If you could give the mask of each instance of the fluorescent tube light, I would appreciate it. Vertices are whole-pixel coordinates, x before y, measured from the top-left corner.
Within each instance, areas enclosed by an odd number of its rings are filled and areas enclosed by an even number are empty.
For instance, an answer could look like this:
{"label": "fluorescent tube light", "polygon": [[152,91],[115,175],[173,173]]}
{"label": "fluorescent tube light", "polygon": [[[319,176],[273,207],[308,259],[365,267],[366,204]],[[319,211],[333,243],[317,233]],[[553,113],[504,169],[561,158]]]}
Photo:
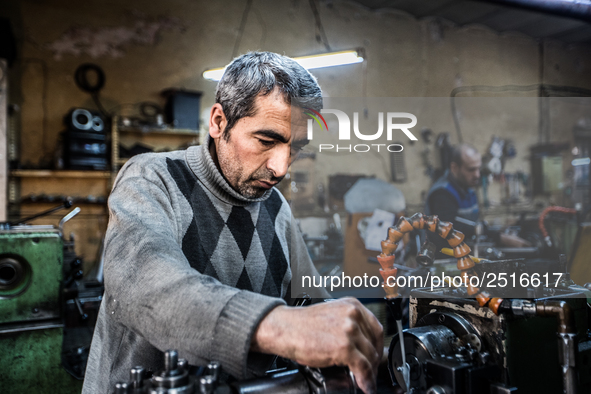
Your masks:
{"label": "fluorescent tube light", "polygon": [[296,61],[306,69],[312,69],[359,63],[363,61],[363,57],[359,56],[357,51],[343,51],[341,52],[337,52],[317,55],[294,58],[295,62]]}
{"label": "fluorescent tube light", "polygon": [[219,81],[222,77],[225,71],[225,67],[221,68],[217,68],[204,71],[202,75],[206,79],[214,81]]}
{"label": "fluorescent tube light", "polygon": [[583,158],[579,158],[572,160],[571,164],[574,166],[589,165],[591,162],[591,158],[587,157]]}
{"label": "fluorescent tube light", "polygon": [[[293,58],[297,62],[306,69],[313,69],[320,68],[343,65],[359,63],[364,60],[357,51],[353,50],[351,51],[345,51]],[[207,70],[203,73],[203,78],[214,81],[219,81],[223,75],[225,68],[218,68]]]}

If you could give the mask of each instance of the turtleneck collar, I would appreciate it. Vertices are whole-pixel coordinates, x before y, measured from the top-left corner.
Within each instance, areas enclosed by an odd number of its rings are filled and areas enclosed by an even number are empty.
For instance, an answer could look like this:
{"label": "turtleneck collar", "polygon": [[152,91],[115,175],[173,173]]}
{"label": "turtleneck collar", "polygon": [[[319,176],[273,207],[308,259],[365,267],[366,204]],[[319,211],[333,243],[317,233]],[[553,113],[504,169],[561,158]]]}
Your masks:
{"label": "turtleneck collar", "polygon": [[186,154],[186,159],[189,166],[194,173],[207,189],[217,197],[223,201],[232,205],[241,206],[245,206],[253,203],[265,201],[272,194],[272,189],[267,190],[260,198],[248,198],[242,195],[232,188],[222,175],[212,158],[209,149],[210,145],[214,142],[208,133],[207,135],[204,144],[199,146],[193,146],[187,149]]}

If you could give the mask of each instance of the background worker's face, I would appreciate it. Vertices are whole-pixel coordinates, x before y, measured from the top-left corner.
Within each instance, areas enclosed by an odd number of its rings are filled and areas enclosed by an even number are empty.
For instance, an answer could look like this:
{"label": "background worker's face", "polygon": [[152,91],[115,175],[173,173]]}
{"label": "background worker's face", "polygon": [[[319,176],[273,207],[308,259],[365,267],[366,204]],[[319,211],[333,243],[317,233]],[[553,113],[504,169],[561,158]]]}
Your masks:
{"label": "background worker's face", "polygon": [[480,170],[482,163],[481,157],[479,153],[473,150],[469,150],[462,153],[462,162],[460,166],[456,163],[452,163],[450,168],[452,173],[458,182],[464,187],[474,187],[479,185],[480,179]]}
{"label": "background worker's face", "polygon": [[[210,135],[214,138],[215,148],[215,153],[214,157],[224,177],[233,188],[242,195],[249,198],[258,198],[284,178],[291,162],[301,147],[307,143],[304,117],[299,112],[295,115],[298,126],[292,126],[292,116],[291,105],[285,102],[285,98],[277,89],[264,96],[258,96],[255,100],[255,115],[239,119],[230,131],[229,139],[223,138],[223,134],[226,122],[220,107],[217,103],[212,110],[212,116],[214,125],[212,131],[212,120],[210,120]],[[221,111],[221,119],[216,111]]]}

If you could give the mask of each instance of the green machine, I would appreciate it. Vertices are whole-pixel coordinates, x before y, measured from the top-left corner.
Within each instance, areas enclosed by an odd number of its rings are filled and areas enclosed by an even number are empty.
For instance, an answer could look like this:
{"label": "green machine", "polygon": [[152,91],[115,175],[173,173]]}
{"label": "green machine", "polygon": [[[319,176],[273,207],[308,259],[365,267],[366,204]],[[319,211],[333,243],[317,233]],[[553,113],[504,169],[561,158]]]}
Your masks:
{"label": "green machine", "polygon": [[63,269],[64,244],[61,231],[53,226],[4,225],[0,232],[0,389],[1,393],[77,393],[81,391],[82,382],[71,377],[62,366],[62,345],[64,334],[62,286],[64,275]]}

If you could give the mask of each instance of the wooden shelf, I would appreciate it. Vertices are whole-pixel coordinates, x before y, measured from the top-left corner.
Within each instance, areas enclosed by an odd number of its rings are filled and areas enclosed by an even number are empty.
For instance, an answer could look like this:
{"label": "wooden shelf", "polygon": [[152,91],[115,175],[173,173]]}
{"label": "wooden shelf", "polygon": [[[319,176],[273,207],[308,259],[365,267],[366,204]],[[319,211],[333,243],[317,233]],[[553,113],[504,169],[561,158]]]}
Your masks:
{"label": "wooden shelf", "polygon": [[[8,203],[11,204],[15,204],[21,206],[36,206],[43,205],[54,206],[58,205],[64,202],[59,200],[52,201],[42,200],[36,201],[26,200],[22,200],[16,203]],[[73,200],[73,206],[78,205],[100,206],[100,207],[108,205],[106,200],[100,201],[87,201]]]}
{"label": "wooden shelf", "polygon": [[108,179],[111,177],[111,173],[107,171],[93,171],[71,170],[11,170],[9,175],[13,177],[30,178],[48,178],[52,177],[59,178],[91,178]]}
{"label": "wooden shelf", "polygon": [[127,148],[133,144],[140,143],[150,148],[154,151],[166,151],[175,150],[188,145],[197,145],[200,134],[198,130],[167,128],[144,127],[138,126],[127,126],[119,124],[119,117],[113,117],[111,124],[111,162],[112,174],[115,175],[119,168],[126,163],[129,159],[120,157],[120,146]]}
{"label": "wooden shelf", "polygon": [[136,127],[126,126],[119,126],[118,129],[119,133],[126,133],[148,135],[168,136],[172,135],[185,136],[192,136],[199,137],[199,130],[181,129],[144,129]]}

